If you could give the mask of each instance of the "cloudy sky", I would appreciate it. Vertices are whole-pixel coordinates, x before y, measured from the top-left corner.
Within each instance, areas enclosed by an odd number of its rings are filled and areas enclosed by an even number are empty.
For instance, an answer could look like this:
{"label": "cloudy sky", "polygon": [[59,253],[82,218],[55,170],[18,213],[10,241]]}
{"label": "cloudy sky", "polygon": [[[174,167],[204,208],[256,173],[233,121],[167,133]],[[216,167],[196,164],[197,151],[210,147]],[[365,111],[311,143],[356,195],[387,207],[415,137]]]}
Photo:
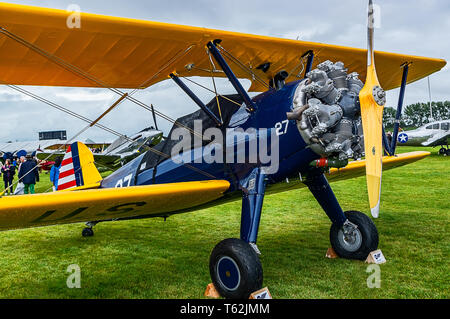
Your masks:
{"label": "cloudy sky", "polygon": [[[16,0],[7,2],[61,9],[67,9],[70,4],[76,4],[85,12],[195,26],[287,38],[364,48],[366,44],[367,2],[363,0],[317,0],[313,1],[299,0],[226,0],[220,1],[198,0],[127,0],[74,0],[70,1],[54,0],[43,1]],[[376,30],[376,50],[439,58],[450,60],[450,1],[446,0],[375,0],[381,9],[381,28]],[[36,140],[40,131],[65,129],[70,137],[80,131],[85,124],[45,105],[25,97],[6,87],[0,87],[0,103],[1,113],[0,142]],[[93,119],[112,104],[117,97],[113,93],[100,89],[26,87],[31,91],[87,117]],[[136,98],[148,104],[153,103],[157,109],[170,116],[176,118],[196,110],[195,106],[173,83],[166,81],[136,94]],[[153,124],[152,114],[126,101],[101,122],[121,133],[130,135]],[[430,77],[433,101],[450,100],[450,73],[448,65],[444,70]],[[424,79],[408,86],[405,103],[428,102],[428,81]],[[112,141],[115,137],[95,127],[80,137],[81,141],[90,138],[96,142]],[[395,106],[397,102],[398,90],[388,94],[388,105]],[[225,81],[221,81],[221,93],[234,93]],[[166,131],[170,129],[170,124],[161,120],[157,123]],[[202,91],[195,91],[206,101],[213,97]],[[210,80],[205,80],[205,84],[210,84]]]}

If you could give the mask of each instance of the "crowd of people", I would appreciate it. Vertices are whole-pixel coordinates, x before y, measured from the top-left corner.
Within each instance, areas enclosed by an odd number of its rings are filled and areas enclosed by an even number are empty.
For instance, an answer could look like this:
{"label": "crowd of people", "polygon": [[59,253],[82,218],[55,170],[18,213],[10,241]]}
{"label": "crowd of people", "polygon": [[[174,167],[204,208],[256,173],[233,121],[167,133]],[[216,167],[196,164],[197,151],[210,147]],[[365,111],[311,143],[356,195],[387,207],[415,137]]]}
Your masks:
{"label": "crowd of people", "polygon": [[[0,176],[3,176],[4,186],[5,188],[4,195],[8,196],[12,195],[35,194],[35,186],[40,180],[41,165],[39,160],[31,154],[27,154],[27,156],[22,156],[19,158],[15,157],[6,159],[0,170]],[[61,166],[62,160],[59,156],[52,167],[50,173],[50,180],[53,186],[53,191],[56,191],[58,187],[59,174],[59,170]],[[18,180],[14,182],[16,175]]]}

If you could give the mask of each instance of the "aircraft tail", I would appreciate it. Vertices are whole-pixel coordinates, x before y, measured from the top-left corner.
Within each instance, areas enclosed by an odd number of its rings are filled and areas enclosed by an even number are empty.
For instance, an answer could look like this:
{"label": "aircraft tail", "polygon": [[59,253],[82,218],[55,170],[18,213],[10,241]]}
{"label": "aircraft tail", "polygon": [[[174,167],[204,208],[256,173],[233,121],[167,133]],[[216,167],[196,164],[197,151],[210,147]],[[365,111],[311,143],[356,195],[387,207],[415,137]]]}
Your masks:
{"label": "aircraft tail", "polygon": [[58,186],[58,191],[87,189],[92,188],[99,188],[102,178],[94,163],[94,156],[87,146],[80,142],[76,142],[69,146],[62,162],[59,175]]}

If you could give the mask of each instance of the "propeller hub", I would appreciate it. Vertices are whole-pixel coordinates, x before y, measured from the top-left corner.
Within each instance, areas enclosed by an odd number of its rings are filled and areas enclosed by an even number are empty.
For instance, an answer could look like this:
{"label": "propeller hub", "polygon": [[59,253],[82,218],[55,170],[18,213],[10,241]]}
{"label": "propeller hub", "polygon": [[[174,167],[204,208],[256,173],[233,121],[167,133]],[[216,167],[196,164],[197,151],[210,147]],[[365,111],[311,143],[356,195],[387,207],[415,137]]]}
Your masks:
{"label": "propeller hub", "polygon": [[376,103],[380,106],[384,106],[386,103],[386,92],[379,86],[375,86],[373,90],[373,96],[374,98]]}

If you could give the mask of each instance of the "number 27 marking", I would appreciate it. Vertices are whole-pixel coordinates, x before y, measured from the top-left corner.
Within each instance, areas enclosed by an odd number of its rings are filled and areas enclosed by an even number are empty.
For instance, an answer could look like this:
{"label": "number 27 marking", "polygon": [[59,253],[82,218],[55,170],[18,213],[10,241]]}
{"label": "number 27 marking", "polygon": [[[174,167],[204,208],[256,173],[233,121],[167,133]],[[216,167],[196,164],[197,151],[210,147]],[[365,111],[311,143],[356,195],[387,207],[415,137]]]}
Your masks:
{"label": "number 27 marking", "polygon": [[129,175],[124,178],[125,179],[120,179],[116,184],[116,188],[121,188],[125,186],[123,185],[127,185],[124,187],[129,187],[131,185],[132,175],[132,174]]}
{"label": "number 27 marking", "polygon": [[275,126],[277,136],[280,136],[286,134],[288,130],[289,124],[289,120],[285,120],[285,121],[277,123]]}

